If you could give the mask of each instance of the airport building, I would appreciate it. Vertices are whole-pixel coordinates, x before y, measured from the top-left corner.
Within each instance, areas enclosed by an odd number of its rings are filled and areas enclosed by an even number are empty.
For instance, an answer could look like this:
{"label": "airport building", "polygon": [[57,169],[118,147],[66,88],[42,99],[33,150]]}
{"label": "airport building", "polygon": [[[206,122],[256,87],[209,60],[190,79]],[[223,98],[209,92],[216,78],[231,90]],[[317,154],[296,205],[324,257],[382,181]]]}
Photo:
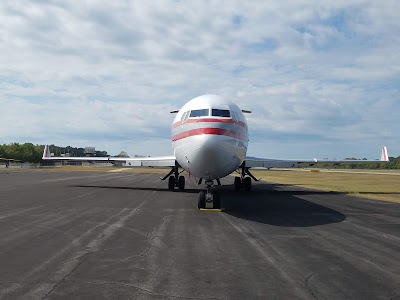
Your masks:
{"label": "airport building", "polygon": [[84,149],[85,155],[87,157],[94,157],[96,156],[96,152],[95,147],[85,147],[85,151]]}

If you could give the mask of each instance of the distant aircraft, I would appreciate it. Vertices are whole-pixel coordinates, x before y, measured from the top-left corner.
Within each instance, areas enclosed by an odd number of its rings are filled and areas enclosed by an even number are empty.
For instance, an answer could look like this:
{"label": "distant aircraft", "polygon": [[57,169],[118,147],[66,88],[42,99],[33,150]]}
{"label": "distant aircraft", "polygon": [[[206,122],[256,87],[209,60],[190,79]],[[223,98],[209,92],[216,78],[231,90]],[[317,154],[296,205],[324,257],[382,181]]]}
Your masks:
{"label": "distant aircraft", "polygon": [[137,158],[99,157],[51,157],[48,144],[44,148],[43,160],[56,160],[125,162],[127,166],[171,167],[171,171],[160,180],[168,179],[168,187],[171,191],[176,187],[182,191],[185,187],[185,177],[180,174],[185,170],[188,174],[200,179],[198,183],[205,182],[206,190],[199,193],[198,202],[198,208],[220,208],[220,194],[214,189],[215,181],[220,185],[220,178],[227,176],[236,170],[240,176],[234,178],[234,186],[236,191],[243,190],[247,191],[251,190],[252,180],[259,181],[250,173],[250,168],[254,167],[275,168],[291,168],[303,164],[314,165],[318,163],[334,163],[347,162],[366,163],[388,161],[387,149],[383,146],[381,160],[368,161],[338,160],[333,161],[312,159],[307,160],[250,158],[246,157],[248,142],[248,127],[244,113],[252,113],[248,111],[242,110],[233,102],[216,95],[204,95],[192,99],[179,110],[170,112],[176,114],[172,127],[172,145],[174,152],[173,156]]}

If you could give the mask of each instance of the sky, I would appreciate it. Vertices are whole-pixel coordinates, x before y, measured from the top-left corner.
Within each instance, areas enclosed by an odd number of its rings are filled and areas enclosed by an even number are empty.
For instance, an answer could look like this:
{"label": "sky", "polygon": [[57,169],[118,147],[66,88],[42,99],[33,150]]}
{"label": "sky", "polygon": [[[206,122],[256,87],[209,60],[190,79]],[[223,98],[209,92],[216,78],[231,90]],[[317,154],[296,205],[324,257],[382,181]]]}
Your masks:
{"label": "sky", "polygon": [[400,156],[400,23],[399,19],[400,1],[394,0],[376,1],[370,0],[208,1],[161,0],[149,1],[6,1],[0,1],[0,143],[24,142],[80,147],[93,146],[114,156],[124,149],[129,155],[171,155],[171,110],[178,109],[191,99],[204,94],[218,94],[253,112],[247,116],[250,135],[248,155],[271,158],[379,158],[381,145],[388,146],[390,156]]}

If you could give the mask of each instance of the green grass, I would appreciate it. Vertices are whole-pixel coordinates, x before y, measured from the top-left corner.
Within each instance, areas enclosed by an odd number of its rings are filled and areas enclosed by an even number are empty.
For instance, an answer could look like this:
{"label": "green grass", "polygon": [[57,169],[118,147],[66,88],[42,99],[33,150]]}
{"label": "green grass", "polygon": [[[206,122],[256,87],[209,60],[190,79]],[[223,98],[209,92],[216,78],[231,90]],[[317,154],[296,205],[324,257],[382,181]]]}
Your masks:
{"label": "green grass", "polygon": [[263,170],[253,170],[252,173],[258,178],[262,178],[262,180],[277,183],[295,185],[303,187],[326,191],[342,192],[351,195],[365,198],[395,202],[400,203],[400,176],[392,175],[368,173],[369,174],[360,173],[322,172],[300,171]]}

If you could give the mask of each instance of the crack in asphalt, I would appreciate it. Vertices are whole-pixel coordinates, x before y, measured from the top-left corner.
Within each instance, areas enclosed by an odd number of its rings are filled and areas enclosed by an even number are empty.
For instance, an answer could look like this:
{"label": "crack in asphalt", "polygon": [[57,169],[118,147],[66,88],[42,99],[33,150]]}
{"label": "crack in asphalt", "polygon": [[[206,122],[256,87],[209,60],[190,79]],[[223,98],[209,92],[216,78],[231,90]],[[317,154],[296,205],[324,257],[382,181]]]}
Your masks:
{"label": "crack in asphalt", "polygon": [[305,286],[310,293],[314,299],[319,299],[315,294],[310,286],[310,281],[311,279],[314,275],[314,273],[311,273],[310,275],[305,278]]}
{"label": "crack in asphalt", "polygon": [[[128,219],[138,211],[140,206],[144,204],[144,201],[140,205],[132,210],[126,215],[122,217],[119,217],[117,221],[113,223],[108,226],[94,239],[85,247],[85,252],[81,254],[81,255],[70,261],[72,264],[75,260],[77,262],[68,273],[61,278],[41,299],[45,299],[54,292],[54,290],[64,282],[78,267],[84,263],[86,257],[90,255],[99,251],[98,247],[114,234],[119,228],[121,228],[126,221]],[[125,208],[119,213],[121,214],[127,210],[129,210]]]}

